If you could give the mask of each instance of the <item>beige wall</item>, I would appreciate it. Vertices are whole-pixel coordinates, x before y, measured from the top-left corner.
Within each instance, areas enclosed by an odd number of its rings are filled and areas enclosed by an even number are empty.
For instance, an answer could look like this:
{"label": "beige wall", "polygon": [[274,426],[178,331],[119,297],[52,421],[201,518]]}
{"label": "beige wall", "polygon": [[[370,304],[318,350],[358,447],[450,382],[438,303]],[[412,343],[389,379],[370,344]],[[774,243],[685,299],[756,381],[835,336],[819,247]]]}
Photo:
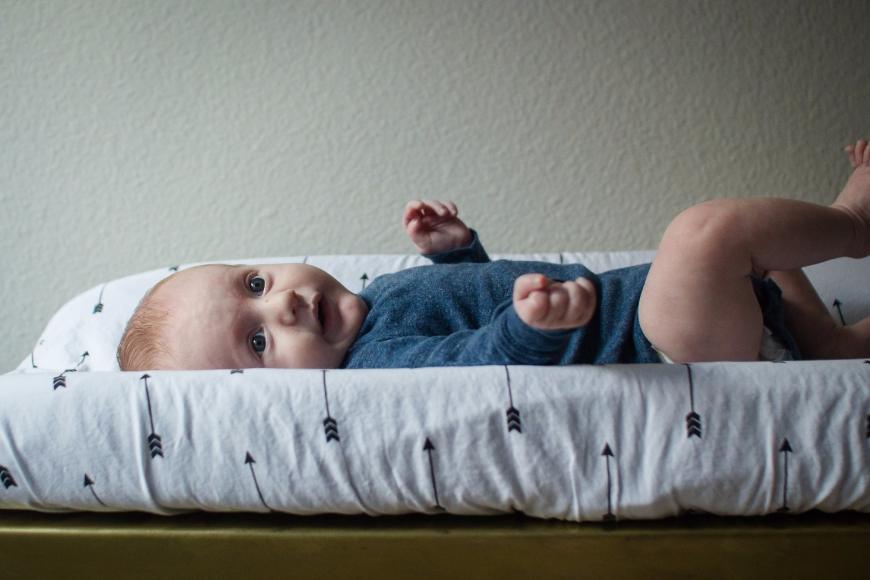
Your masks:
{"label": "beige wall", "polygon": [[71,296],[102,281],[143,270],[199,260],[325,253],[411,253],[399,221],[404,202],[416,197],[453,199],[492,252],[652,249],[670,218],[686,205],[714,196],[777,195],[827,203],[848,174],[840,147],[870,131],[870,4],[866,0],[759,2],[755,0],[690,1],[374,0],[324,1],[68,1],[0,0],[0,262],[2,266],[0,372],[24,359],[51,314]]}

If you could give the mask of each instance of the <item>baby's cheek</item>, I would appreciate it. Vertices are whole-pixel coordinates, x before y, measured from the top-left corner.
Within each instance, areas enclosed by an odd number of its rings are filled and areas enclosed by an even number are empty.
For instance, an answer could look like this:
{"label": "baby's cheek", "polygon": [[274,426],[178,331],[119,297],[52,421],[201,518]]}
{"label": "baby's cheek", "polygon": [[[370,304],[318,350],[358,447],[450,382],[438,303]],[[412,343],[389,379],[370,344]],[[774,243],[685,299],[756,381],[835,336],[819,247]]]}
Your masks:
{"label": "baby's cheek", "polygon": [[341,363],[340,356],[335,351],[322,341],[322,337],[312,335],[308,335],[304,337],[298,337],[289,348],[291,352],[286,353],[291,362],[289,368],[335,368]]}

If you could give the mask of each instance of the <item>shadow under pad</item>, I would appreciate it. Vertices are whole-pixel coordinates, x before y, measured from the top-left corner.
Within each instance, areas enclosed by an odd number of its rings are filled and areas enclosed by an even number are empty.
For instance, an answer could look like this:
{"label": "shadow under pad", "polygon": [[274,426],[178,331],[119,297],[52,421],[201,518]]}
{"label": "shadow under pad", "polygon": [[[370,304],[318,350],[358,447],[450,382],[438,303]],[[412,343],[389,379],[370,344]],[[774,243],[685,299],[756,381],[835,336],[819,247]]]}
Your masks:
{"label": "shadow under pad", "polygon": [[611,523],[574,523],[515,516],[477,517],[408,515],[396,517],[340,516],[292,516],[284,514],[195,513],[170,517],[139,513],[88,513],[48,514],[26,511],[0,511],[0,578],[146,578],[377,578],[753,578],[866,578],[870,545],[870,515],[851,512],[751,517],[723,517],[696,515],[653,521],[619,521]]}

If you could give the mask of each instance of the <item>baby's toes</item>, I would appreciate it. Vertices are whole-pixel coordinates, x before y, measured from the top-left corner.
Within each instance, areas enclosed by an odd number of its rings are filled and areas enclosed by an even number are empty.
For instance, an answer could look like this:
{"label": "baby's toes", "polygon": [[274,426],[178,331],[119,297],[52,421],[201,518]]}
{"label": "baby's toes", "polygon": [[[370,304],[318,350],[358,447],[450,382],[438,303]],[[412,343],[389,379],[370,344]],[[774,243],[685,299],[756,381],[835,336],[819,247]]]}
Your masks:
{"label": "baby's toes", "polygon": [[844,149],[846,153],[851,166],[853,168],[857,167],[858,164],[855,158],[855,145],[849,144]]}
{"label": "baby's toes", "polygon": [[862,164],[863,162],[867,147],[867,142],[861,138],[856,144],[854,150],[855,166]]}

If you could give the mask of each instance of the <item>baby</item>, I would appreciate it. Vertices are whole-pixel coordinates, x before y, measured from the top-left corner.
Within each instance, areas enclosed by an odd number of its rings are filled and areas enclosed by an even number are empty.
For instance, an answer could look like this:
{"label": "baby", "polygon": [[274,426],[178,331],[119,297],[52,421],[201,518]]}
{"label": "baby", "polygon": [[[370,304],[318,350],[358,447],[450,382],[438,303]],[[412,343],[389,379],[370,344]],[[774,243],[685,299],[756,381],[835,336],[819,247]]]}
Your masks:
{"label": "baby", "polygon": [[667,226],[653,263],[595,274],[579,264],[562,265],[527,261],[490,261],[476,234],[459,219],[455,203],[417,200],[406,205],[402,222],[412,242],[434,265],[412,268],[379,277],[357,295],[319,268],[302,264],[245,266],[209,265],[178,271],[147,292],[128,324],[117,353],[121,370],[245,368],[252,367],[335,368],[445,366],[449,365],[623,363],[774,360],[804,358],[857,358],[870,356],[870,317],[849,326],[837,325],[799,268],[839,257],[861,258],[870,255],[870,145],[863,139],[845,148],[854,171],[831,207],[782,198],[726,199],[703,202],[682,212]]}

